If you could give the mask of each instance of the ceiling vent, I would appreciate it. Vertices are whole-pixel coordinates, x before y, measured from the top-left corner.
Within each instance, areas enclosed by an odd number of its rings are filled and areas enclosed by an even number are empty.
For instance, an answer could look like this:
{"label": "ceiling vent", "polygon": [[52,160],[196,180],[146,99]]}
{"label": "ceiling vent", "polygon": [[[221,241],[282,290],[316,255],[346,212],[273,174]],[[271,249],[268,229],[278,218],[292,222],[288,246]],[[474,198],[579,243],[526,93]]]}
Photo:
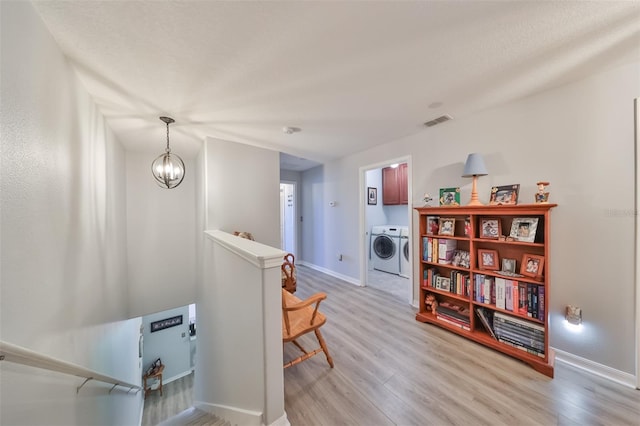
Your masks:
{"label": "ceiling vent", "polygon": [[438,124],[448,121],[452,119],[452,117],[448,115],[444,115],[424,123],[426,127],[432,127]]}

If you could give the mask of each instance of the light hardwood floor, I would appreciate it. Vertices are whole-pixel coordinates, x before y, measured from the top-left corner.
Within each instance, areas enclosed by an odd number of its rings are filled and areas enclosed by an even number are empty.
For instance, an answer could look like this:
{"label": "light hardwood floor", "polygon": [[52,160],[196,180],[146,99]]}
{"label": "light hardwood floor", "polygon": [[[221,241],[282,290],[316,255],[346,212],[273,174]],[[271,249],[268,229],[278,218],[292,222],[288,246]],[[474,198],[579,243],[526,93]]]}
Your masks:
{"label": "light hardwood floor", "polygon": [[[531,425],[640,425],[640,392],[561,364],[556,365],[555,378],[551,379],[536,372],[525,364],[436,327],[415,321],[413,308],[373,288],[360,288],[302,266],[298,270],[297,296],[303,298],[321,290],[329,295],[320,308],[329,320],[321,329],[336,367],[331,370],[322,354],[285,370],[285,409],[292,425]],[[297,349],[292,345],[286,345],[284,358],[297,356]],[[308,346],[313,347],[314,340],[305,338]]]}
{"label": "light hardwood floor", "polygon": [[[433,326],[414,321],[415,309],[375,288],[361,288],[299,265],[296,296],[303,298],[322,290],[329,296],[320,306],[329,319],[321,329],[336,367],[331,369],[322,354],[284,370],[285,408],[292,426],[319,425],[563,425],[640,425],[640,392],[561,364],[556,365],[554,380],[541,375],[523,363]],[[165,398],[152,393],[145,404],[143,425],[154,425],[192,405],[192,375],[165,386]],[[298,349],[288,343],[285,347],[285,359],[296,358]],[[305,347],[316,348],[316,339],[304,337]]]}

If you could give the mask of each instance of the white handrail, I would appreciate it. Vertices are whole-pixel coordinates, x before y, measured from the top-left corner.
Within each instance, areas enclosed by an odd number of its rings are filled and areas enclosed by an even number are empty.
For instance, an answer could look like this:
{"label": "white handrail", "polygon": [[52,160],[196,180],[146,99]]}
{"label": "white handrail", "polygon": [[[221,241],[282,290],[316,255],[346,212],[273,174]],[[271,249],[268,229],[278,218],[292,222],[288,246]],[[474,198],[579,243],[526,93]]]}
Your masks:
{"label": "white handrail", "polygon": [[130,391],[136,388],[136,393],[143,388],[138,385],[134,385],[80,366],[75,364],[64,361],[6,342],[0,341],[0,361],[7,361],[58,372],[85,378],[85,381],[77,389],[77,393],[89,380],[97,380],[114,385],[109,392],[110,392],[117,386],[127,387]]}

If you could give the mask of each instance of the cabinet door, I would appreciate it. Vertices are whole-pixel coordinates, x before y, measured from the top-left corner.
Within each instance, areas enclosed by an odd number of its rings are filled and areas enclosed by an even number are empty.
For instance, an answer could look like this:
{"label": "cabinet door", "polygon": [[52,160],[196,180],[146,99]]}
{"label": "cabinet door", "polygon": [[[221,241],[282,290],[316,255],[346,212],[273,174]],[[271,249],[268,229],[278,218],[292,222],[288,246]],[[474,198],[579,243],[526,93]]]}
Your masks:
{"label": "cabinet door", "polygon": [[399,167],[397,168],[386,167],[382,169],[382,180],[383,202],[384,205],[396,205],[400,204],[400,195],[398,183],[398,175],[397,171]]}
{"label": "cabinet door", "polygon": [[408,205],[408,183],[407,168],[407,164],[403,162],[398,168],[399,202],[401,204]]}

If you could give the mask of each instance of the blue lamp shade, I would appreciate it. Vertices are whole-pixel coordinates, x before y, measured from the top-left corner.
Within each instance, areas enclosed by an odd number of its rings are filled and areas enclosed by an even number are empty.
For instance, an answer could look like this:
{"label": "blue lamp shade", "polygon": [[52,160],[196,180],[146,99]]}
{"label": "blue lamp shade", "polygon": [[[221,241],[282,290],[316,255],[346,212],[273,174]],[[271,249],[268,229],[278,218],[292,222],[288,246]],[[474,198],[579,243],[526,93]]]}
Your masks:
{"label": "blue lamp shade", "polygon": [[472,153],[468,155],[465,165],[462,177],[484,176],[488,174],[485,164],[481,155],[476,153]]}

